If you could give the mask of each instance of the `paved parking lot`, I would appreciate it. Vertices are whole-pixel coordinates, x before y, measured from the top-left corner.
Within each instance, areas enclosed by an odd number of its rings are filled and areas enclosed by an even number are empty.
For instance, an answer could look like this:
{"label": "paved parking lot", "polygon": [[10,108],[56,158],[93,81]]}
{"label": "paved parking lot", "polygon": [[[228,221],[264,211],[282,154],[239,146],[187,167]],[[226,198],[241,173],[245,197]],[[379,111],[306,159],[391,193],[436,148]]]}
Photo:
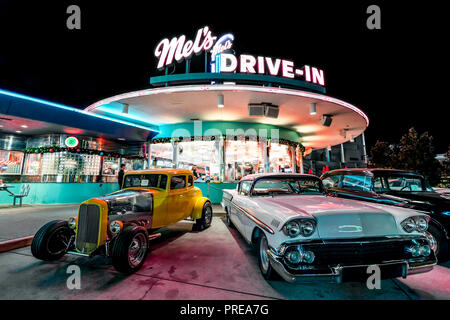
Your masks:
{"label": "paved parking lot", "polygon": [[[438,265],[431,273],[411,276],[407,279],[382,281],[381,290],[368,290],[364,283],[324,284],[315,283],[294,285],[281,281],[266,282],[260,274],[257,264],[257,259],[252,249],[235,230],[230,230],[225,224],[222,217],[214,217],[212,227],[202,232],[191,232],[192,224],[184,221],[164,230],[161,238],[152,242],[149,254],[143,267],[138,273],[126,276],[115,271],[106,258],[100,257],[88,258],[72,256],[67,256],[59,261],[50,263],[37,260],[32,256],[28,247],[0,254],[0,299],[401,299],[450,299],[450,264]],[[66,285],[68,266],[76,264],[81,267],[81,289],[69,290]]]}

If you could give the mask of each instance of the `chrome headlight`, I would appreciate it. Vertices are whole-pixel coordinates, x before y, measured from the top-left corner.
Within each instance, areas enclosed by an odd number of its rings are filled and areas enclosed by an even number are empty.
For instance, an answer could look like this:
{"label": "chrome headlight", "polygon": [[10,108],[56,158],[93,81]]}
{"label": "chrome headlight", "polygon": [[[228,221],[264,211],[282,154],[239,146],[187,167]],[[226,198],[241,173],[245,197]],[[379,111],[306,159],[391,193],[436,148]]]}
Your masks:
{"label": "chrome headlight", "polygon": [[76,229],[77,223],[77,218],[73,217],[70,217],[68,220],[68,227],[71,229]]}
{"label": "chrome headlight", "polygon": [[113,235],[117,235],[121,231],[123,227],[123,223],[120,221],[112,221],[110,224],[109,228],[111,232]]}
{"label": "chrome headlight", "polygon": [[291,221],[287,223],[286,224],[283,229],[286,235],[287,235],[293,238],[293,237],[297,237],[299,235],[303,235],[301,236],[307,237],[311,236],[314,232],[316,228],[316,224],[314,220],[310,219],[303,219],[301,220],[297,220]]}
{"label": "chrome headlight", "polygon": [[315,223],[311,220],[306,220],[301,223],[301,234],[306,237],[308,237],[314,233],[315,229]]}
{"label": "chrome headlight", "polygon": [[284,253],[284,257],[287,261],[288,263],[296,265],[300,263],[304,263],[309,264],[313,263],[315,259],[315,254],[311,251],[307,251],[302,248],[302,246],[291,246],[286,249]]}
{"label": "chrome headlight", "polygon": [[428,228],[428,220],[421,216],[419,218],[418,216],[416,220],[417,226],[418,231],[422,232],[427,230]]}
{"label": "chrome headlight", "polygon": [[285,225],[284,230],[287,235],[291,237],[295,237],[299,235],[300,233],[300,228],[299,224],[295,221],[290,221],[292,222],[289,222]]}
{"label": "chrome headlight", "polygon": [[428,221],[427,217],[423,216],[413,216],[415,217],[410,217],[404,220],[401,224],[401,225],[406,232],[410,233],[414,231],[423,232],[427,230],[428,226]]}
{"label": "chrome headlight", "polygon": [[412,218],[408,218],[401,223],[401,224],[403,228],[406,232],[410,233],[417,229],[417,226],[415,220],[411,217]]}

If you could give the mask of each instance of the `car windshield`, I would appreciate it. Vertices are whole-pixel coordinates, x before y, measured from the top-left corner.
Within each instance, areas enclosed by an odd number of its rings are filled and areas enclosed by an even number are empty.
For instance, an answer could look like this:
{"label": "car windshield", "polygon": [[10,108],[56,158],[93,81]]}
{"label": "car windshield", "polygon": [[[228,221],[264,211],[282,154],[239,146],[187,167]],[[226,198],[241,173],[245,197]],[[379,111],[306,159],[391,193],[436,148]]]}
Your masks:
{"label": "car windshield", "polygon": [[161,189],[165,190],[167,185],[167,175],[163,174],[129,174],[125,175],[124,184],[124,188],[136,187],[153,188]]}
{"label": "car windshield", "polygon": [[320,180],[308,177],[288,177],[284,178],[276,177],[271,177],[267,178],[264,178],[257,180],[254,186],[252,194],[257,196],[280,195],[305,194],[323,194],[323,189],[322,184]]}
{"label": "car windshield", "polygon": [[376,177],[374,181],[374,190],[378,192],[399,191],[406,192],[429,191],[434,191],[431,187],[427,182],[427,181],[418,176],[404,175],[395,174],[382,177]]}

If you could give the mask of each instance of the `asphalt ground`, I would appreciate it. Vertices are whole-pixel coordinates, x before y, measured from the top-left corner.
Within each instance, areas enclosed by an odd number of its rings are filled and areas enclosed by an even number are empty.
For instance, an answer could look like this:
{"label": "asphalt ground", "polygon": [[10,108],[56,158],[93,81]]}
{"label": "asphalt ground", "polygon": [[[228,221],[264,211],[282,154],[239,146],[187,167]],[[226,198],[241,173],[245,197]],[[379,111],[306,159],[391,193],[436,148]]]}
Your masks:
{"label": "asphalt ground", "polygon": [[[292,299],[296,300],[309,299],[389,299],[399,300],[422,299],[450,299],[450,262],[436,266],[432,272],[410,276],[406,279],[393,279],[381,281],[381,289],[369,290],[365,283],[353,282],[340,284],[325,283],[292,284],[282,281],[266,281],[259,272],[256,254],[236,230],[229,229],[224,222],[223,214],[218,207],[211,228],[200,232],[192,232],[192,223],[183,221],[162,230],[162,237],[151,242],[149,253],[143,266],[137,273],[130,275],[119,274],[111,265],[110,259],[98,256],[90,258],[68,255],[56,262],[46,262],[35,259],[31,254],[29,246],[0,254],[0,299],[106,299],[159,300],[182,299],[208,300],[223,299]],[[44,223],[55,218],[70,217],[77,208],[69,206],[65,208],[55,207],[39,217],[40,210],[25,213]],[[12,229],[5,233],[8,238],[19,222],[25,225],[24,232],[32,232],[39,228],[37,220],[29,223],[25,216],[16,219],[8,218],[8,227],[3,226],[5,219],[0,208],[0,230]],[[80,289],[69,289],[67,285],[71,273],[67,273],[68,267],[74,265],[79,266],[81,272]]]}

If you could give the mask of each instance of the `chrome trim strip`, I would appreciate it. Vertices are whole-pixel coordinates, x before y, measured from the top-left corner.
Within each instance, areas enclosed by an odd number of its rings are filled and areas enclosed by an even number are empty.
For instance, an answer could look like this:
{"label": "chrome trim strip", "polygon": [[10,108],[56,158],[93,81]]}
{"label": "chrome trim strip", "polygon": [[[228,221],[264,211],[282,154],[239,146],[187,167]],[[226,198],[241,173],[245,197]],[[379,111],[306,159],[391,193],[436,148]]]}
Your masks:
{"label": "chrome trim strip", "polygon": [[74,251],[68,251],[67,253],[69,254],[81,256],[87,257],[91,257],[90,256],[89,254],[86,254]]}
{"label": "chrome trim strip", "polygon": [[[266,250],[269,257],[270,264],[279,275],[289,283],[307,281],[314,278],[313,282],[323,280],[330,282],[342,283],[342,271],[344,268],[361,267],[367,267],[375,264],[349,265],[339,265],[336,267],[330,267],[330,274],[316,274],[312,273],[308,274],[292,274],[285,269],[284,265],[278,260],[282,258],[271,250]],[[416,262],[410,262],[403,260],[386,261],[386,262],[376,264],[374,265],[383,266],[394,264],[403,264],[404,266],[402,270],[402,277],[405,278],[409,275],[427,272],[432,270],[437,263],[436,257],[433,262],[429,261],[423,261],[421,266],[411,266]]]}
{"label": "chrome trim strip", "polygon": [[[306,239],[299,241],[299,239],[293,239],[292,242],[287,241],[282,243],[280,246],[310,244],[322,245],[331,244],[352,244],[375,243],[381,243],[395,241],[415,240],[413,239],[422,240],[428,240],[424,236],[418,235],[401,235],[397,236],[387,236],[378,238],[374,238],[369,240],[358,240],[358,238],[350,239],[347,241],[343,241],[340,239],[334,239],[336,240],[330,239],[326,240],[320,239]],[[360,238],[363,239],[365,238]]]}
{"label": "chrome trim strip", "polygon": [[270,234],[274,234],[274,231],[267,225],[249,213],[243,208],[234,203],[235,202],[230,201],[236,208],[244,214],[251,220],[266,231],[270,233]]}

